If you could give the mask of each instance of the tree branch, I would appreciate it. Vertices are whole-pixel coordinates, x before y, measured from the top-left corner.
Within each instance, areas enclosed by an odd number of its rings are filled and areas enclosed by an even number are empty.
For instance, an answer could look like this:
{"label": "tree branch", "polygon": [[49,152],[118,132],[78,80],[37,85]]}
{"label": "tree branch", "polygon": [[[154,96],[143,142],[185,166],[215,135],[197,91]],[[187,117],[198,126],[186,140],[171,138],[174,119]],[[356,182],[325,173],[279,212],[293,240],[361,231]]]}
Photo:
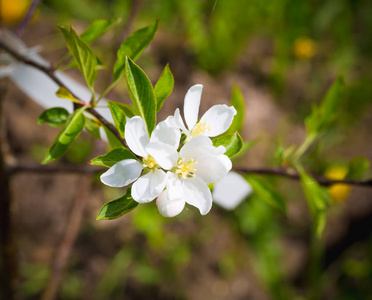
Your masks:
{"label": "tree branch", "polygon": [[93,175],[107,170],[107,168],[101,167],[92,168],[92,166],[86,165],[76,165],[60,164],[52,165],[54,164],[49,165],[31,164],[17,164],[15,165],[8,165],[7,170],[10,175],[21,173],[37,173],[41,174],[60,173],[69,173],[82,174]]}
{"label": "tree branch", "polygon": [[[232,170],[242,173],[247,174],[252,173],[250,174],[270,175],[286,177],[295,180],[300,180],[300,174],[296,172],[283,169],[279,168],[250,168],[236,167]],[[325,186],[329,186],[335,184],[344,184],[351,185],[368,187],[372,187],[372,179],[368,180],[363,180],[347,179],[339,180],[329,179],[321,176],[311,175],[319,184]]]}
{"label": "tree branch", "polygon": [[130,30],[133,23],[141,5],[141,0],[133,0],[132,4],[131,9],[124,27],[122,37],[120,42],[121,42],[129,36]]}
{"label": "tree branch", "polygon": [[[83,101],[70,90],[67,87],[60,79],[56,76],[55,71],[52,67],[47,67],[40,64],[20,54],[9,46],[0,38],[0,48],[2,48],[16,59],[24,63],[24,64],[32,66],[41,71],[51,78],[57,85],[64,88],[70,92],[73,97],[81,101],[80,106],[83,106]],[[120,135],[116,128],[110,123],[93,108],[88,108],[86,111],[90,113],[100,121],[107,129],[111,131],[114,135],[121,143],[124,147],[128,148],[126,141]]]}
{"label": "tree branch", "polygon": [[41,0],[33,0],[25,16],[21,22],[18,26],[16,30],[16,33],[19,37],[23,35],[24,31],[31,19],[34,14],[35,11],[40,3]]}
{"label": "tree branch", "polygon": [[[106,171],[107,168],[97,166],[96,168],[92,168],[92,166],[80,165],[70,165],[64,164],[50,165],[28,164],[17,165],[8,165],[8,173],[13,174],[27,172],[44,174],[55,173],[68,173],[89,174],[94,175]],[[285,177],[294,180],[300,180],[300,175],[296,172],[278,168],[252,168],[234,167],[233,170],[240,173],[245,174],[271,175]],[[321,176],[311,175],[320,185],[327,186],[338,184],[344,184],[357,186],[372,187],[372,179],[368,180],[361,180],[347,179],[339,180],[329,179]]]}
{"label": "tree branch", "polygon": [[7,140],[6,142],[5,115],[3,109],[3,100],[5,99],[6,91],[6,86],[4,81],[0,81],[0,299],[10,299],[8,300],[16,299],[16,294],[18,282],[18,266],[15,242],[14,241],[12,225],[12,212],[11,214],[12,202],[10,183],[10,177],[7,172],[5,155],[7,151],[6,152]]}
{"label": "tree branch", "polygon": [[74,200],[69,219],[62,241],[59,247],[52,265],[50,278],[42,297],[43,300],[51,300],[55,299],[62,279],[65,268],[79,232],[81,225],[91,186],[91,177],[83,176],[80,181]]}

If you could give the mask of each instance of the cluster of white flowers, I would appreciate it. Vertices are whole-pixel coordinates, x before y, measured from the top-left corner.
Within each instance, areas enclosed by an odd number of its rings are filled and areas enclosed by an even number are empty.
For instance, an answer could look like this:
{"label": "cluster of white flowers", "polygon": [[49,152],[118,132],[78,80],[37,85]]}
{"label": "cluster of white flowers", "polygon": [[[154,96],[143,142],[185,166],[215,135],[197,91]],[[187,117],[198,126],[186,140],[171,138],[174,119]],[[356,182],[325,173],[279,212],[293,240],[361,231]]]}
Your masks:
{"label": "cluster of white flowers", "polygon": [[[226,150],[224,146],[214,147],[210,137],[215,137],[225,132],[230,126],[236,113],[235,108],[224,105],[216,105],[210,108],[198,122],[198,116],[202,89],[202,85],[195,85],[189,89],[185,97],[184,106],[184,116],[187,126],[185,126],[178,109],[176,109],[174,116],[170,116],[156,126],[150,137],[146,129],[145,121],[137,116],[128,119],[125,128],[125,136],[128,146],[133,153],[143,158],[141,163],[135,159],[127,159],[120,161],[111,167],[108,171],[101,175],[101,181],[108,186],[117,187],[125,187],[133,182],[131,194],[134,200],[140,203],[147,203],[157,198],[156,203],[161,214],[167,217],[172,217],[179,214],[187,203],[198,208],[202,215],[207,214],[212,207],[212,197],[208,184],[216,182],[223,178],[231,169],[232,165],[230,159],[224,154]],[[181,130],[186,136],[185,143],[180,145],[181,139]]]}

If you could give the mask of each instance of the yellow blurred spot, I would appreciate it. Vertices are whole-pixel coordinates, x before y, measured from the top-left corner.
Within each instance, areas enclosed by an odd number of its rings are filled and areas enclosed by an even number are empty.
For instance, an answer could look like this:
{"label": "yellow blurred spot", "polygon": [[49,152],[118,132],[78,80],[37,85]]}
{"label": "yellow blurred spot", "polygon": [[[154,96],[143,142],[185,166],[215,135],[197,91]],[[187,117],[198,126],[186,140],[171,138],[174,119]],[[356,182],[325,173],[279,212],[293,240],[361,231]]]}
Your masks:
{"label": "yellow blurred spot", "polygon": [[[328,192],[330,195],[334,203],[341,203],[345,201],[348,197],[350,193],[351,189],[351,185],[341,184],[334,184],[328,188]],[[328,168],[325,173],[325,177],[331,179],[337,180],[341,180],[344,179],[347,174],[348,170],[348,168],[344,166],[337,165],[333,165]]]}
{"label": "yellow blurred spot", "polygon": [[294,54],[297,58],[304,59],[304,60],[311,59],[316,53],[316,45],[315,41],[307,37],[300,37],[295,40],[293,47],[293,50]]}
{"label": "yellow blurred spot", "polygon": [[26,14],[31,3],[31,0],[0,0],[0,18],[3,24],[8,25],[14,25],[20,22]]}

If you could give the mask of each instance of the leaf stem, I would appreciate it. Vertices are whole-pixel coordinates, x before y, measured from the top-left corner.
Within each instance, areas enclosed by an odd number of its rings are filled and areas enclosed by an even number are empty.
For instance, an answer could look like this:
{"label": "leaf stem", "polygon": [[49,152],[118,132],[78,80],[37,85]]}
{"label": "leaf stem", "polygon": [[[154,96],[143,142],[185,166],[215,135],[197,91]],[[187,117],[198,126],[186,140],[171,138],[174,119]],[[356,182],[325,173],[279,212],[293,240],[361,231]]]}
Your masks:
{"label": "leaf stem", "polygon": [[298,161],[302,156],[314,142],[316,140],[317,136],[316,134],[308,134],[305,140],[296,151],[293,156],[292,159],[292,160],[294,163]]}

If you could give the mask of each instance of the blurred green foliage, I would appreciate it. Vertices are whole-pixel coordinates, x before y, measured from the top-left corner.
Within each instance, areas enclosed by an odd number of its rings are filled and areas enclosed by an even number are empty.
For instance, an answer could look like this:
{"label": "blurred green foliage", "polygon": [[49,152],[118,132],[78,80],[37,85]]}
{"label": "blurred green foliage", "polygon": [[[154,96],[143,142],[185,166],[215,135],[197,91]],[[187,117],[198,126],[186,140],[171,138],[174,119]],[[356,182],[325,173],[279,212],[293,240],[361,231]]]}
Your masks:
{"label": "blurred green foliage", "polygon": [[[219,0],[162,0],[156,1],[142,0],[133,28],[139,28],[159,19],[159,29],[185,52],[188,62],[214,76],[233,71],[249,77],[268,88],[277,96],[276,101],[293,116],[293,120],[302,122],[309,113],[307,121],[308,134],[320,134],[331,122],[343,129],[352,126],[372,103],[372,2],[368,0],[310,0],[306,1],[290,0],[261,1]],[[153,287],[160,288],[164,282],[175,287],[169,292],[180,299],[186,299],[187,289],[182,272],[201,248],[210,242],[207,237],[214,229],[202,228],[201,232],[187,234],[173,233],[172,229],[178,221],[165,219],[157,213],[155,205],[149,206],[139,205],[128,223],[135,233],[131,246],[118,246],[96,288],[96,299],[117,299],[127,291],[127,282],[133,281],[148,291]],[[229,224],[238,235],[237,240],[243,239],[253,253],[255,269],[260,280],[273,299],[293,299],[296,293],[301,294],[286,276],[283,264],[284,251],[280,244],[281,239],[286,233],[282,226],[284,216],[277,211],[286,211],[285,203],[270,183],[254,177],[251,182],[257,192],[246,201],[232,214],[224,213],[231,217]],[[334,299],[362,299],[371,295],[372,262],[371,237],[363,245],[359,245],[363,253],[360,259],[358,251],[347,253],[333,269],[323,271],[327,276],[320,278],[321,254],[316,241],[312,241],[313,261],[310,282],[325,282],[324,286],[308,286],[316,292],[335,293]],[[88,24],[97,19],[110,18],[120,18],[124,21],[113,29],[120,35],[134,1],[44,0],[42,10],[53,13],[61,23],[84,22]],[[330,202],[324,188],[317,185],[308,173],[302,173],[302,184],[315,221],[315,231],[322,231],[325,221],[325,208]],[[44,266],[33,266],[24,263],[22,293],[29,296],[40,293],[45,286],[48,272]],[[323,103],[317,106],[310,115],[311,103],[319,102],[328,86],[342,72],[351,101],[345,101],[343,111],[339,112],[343,95],[333,89]],[[61,294],[62,299],[79,299],[83,285],[79,276],[70,272],[63,283]],[[220,255],[217,267],[220,275],[225,278],[235,275],[240,265],[231,250]],[[71,162],[84,162],[90,154],[91,142],[86,140],[76,140],[69,149],[66,158]],[[369,163],[364,157],[350,161],[347,178],[361,178],[369,168]],[[328,164],[317,156],[326,142],[320,141],[317,149],[311,149],[308,154],[313,160],[312,165],[304,158],[303,163],[318,172],[323,172]],[[295,153],[296,147],[277,146],[278,165],[283,165]],[[232,98],[238,106],[243,107],[241,92],[235,86]],[[191,213],[180,217],[180,221],[197,222]],[[294,91],[297,86],[305,85],[298,96]],[[233,128],[239,129],[243,121],[239,118]],[[313,144],[315,137],[309,143],[299,157]],[[118,140],[111,136],[111,143],[115,146]],[[335,113],[340,113],[339,121],[334,120]],[[340,86],[341,79],[337,79],[334,87]],[[220,237],[215,231],[211,239]]]}

